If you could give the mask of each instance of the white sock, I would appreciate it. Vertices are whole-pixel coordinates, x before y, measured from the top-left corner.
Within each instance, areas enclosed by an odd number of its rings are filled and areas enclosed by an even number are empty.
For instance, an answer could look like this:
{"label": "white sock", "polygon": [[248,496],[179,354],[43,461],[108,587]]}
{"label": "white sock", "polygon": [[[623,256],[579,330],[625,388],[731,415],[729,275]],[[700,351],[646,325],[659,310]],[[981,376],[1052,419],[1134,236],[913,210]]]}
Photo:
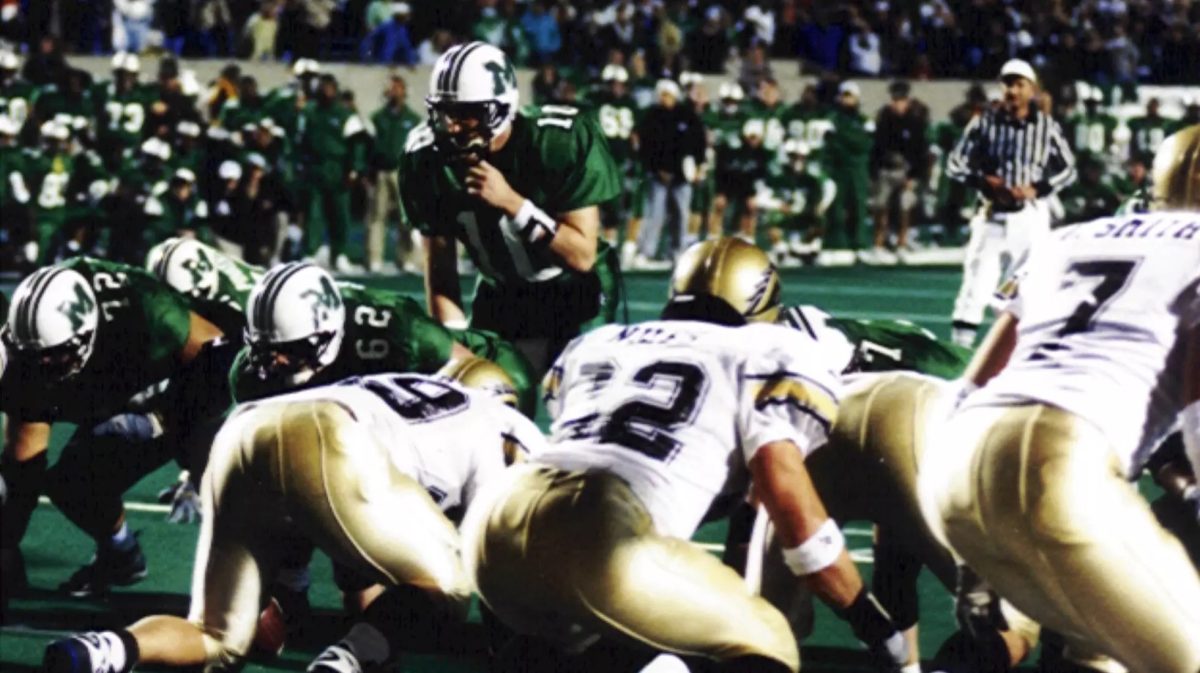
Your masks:
{"label": "white sock", "polygon": [[956,327],[952,329],[951,339],[954,344],[967,348],[973,348],[977,330],[969,328]]}
{"label": "white sock", "polygon": [[123,521],[121,526],[116,533],[112,534],[111,541],[114,546],[121,547],[125,545],[130,540],[131,536],[127,523]]}

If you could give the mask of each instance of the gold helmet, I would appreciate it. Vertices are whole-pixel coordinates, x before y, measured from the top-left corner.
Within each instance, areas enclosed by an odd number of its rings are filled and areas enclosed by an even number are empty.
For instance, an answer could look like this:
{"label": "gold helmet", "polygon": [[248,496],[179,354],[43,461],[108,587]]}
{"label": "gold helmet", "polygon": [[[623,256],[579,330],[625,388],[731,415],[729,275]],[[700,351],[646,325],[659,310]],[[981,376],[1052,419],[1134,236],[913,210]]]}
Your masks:
{"label": "gold helmet", "polygon": [[1195,124],[1180,130],[1163,141],[1155,155],[1151,171],[1152,209],[1157,210],[1177,210],[1200,211],[1200,124]]}
{"label": "gold helmet", "polygon": [[738,238],[724,237],[700,242],[688,248],[678,260],[671,280],[668,304],[663,317],[687,317],[725,324],[743,324],[749,322],[775,322],[780,311],[781,280],[775,267],[761,249]]}
{"label": "gold helmet", "polygon": [[516,408],[518,399],[516,388],[512,380],[502,367],[489,360],[477,357],[469,357],[449,361],[437,372],[438,376],[456,382],[466,388],[483,391],[507,405]]}

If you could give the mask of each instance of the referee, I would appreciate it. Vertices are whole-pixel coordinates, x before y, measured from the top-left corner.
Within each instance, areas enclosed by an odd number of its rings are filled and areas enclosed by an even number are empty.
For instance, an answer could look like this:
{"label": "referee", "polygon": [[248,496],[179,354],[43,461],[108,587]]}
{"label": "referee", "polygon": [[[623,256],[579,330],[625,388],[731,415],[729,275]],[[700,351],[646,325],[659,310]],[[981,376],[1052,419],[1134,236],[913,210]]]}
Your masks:
{"label": "referee", "polygon": [[954,306],[952,339],[957,345],[972,347],[986,308],[1000,280],[1003,268],[1021,257],[1039,237],[1049,232],[1050,218],[1048,198],[1075,180],[1074,157],[1057,122],[1034,104],[1039,85],[1033,68],[1025,60],[1013,59],[1004,64],[999,75],[1004,94],[1001,106],[988,109],[971,121],[947,162],[946,176],[978,190],[981,195],[980,207],[970,223],[970,236],[965,255],[962,284]]}

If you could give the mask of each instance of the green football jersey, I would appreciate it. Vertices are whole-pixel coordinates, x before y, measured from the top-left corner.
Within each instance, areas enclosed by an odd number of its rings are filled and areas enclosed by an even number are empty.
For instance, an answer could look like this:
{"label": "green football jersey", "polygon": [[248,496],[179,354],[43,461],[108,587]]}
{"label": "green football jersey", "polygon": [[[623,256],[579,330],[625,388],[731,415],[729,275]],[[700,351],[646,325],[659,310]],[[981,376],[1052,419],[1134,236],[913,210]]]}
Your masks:
{"label": "green football jersey", "polygon": [[959,377],[969,361],[972,354],[968,349],[940,340],[930,331],[905,320],[868,320],[831,317],[813,306],[796,306],[785,309],[781,314],[780,322],[806,333],[814,339],[820,339],[821,329],[832,329],[846,339],[852,351],[845,372],[914,371],[946,379]]}
{"label": "green football jersey", "polygon": [[835,128],[828,112],[820,107],[816,108],[793,105],[788,111],[784,119],[788,138],[803,140],[809,147],[811,152],[810,159],[817,157],[824,149],[826,136]]}
{"label": "green football jersey", "polygon": [[215,248],[200,242],[195,243],[196,257],[182,262],[181,267],[190,274],[188,281],[172,284],[170,271],[175,268],[172,259],[162,259],[163,252],[178,239],[169,239],[153,247],[147,257],[147,262],[153,266],[147,269],[174,289],[188,297],[195,312],[216,325],[231,339],[240,339],[246,327],[245,313],[250,293],[257,281],[265,274],[265,270],[229,256]]}
{"label": "green football jersey", "polygon": [[95,131],[96,109],[91,90],[84,90],[79,97],[73,97],[61,90],[55,85],[46,85],[37,97],[35,107],[38,119],[57,121],[73,129],[92,127]]}
{"label": "green football jersey", "polygon": [[518,399],[518,409],[531,419],[536,415],[538,381],[531,363],[511,343],[492,332],[478,329],[454,329],[449,331],[456,341],[470,350],[474,355],[492,361],[503,369],[512,380]]}
{"label": "green football jersey", "polygon": [[40,379],[36,366],[14,363],[15,373],[11,389],[20,393],[3,395],[3,410],[22,420],[90,424],[106,419],[127,408],[132,398],[172,376],[179,368],[179,355],[186,344],[190,329],[190,312],[187,300],[143,270],[122,264],[84,257],[64,261],[60,266],[78,272],[87,280],[96,297],[99,321],[91,354],[81,372],[60,382],[50,383]]}
{"label": "green football jersey", "polygon": [[100,178],[104,173],[99,159],[90,153],[73,154],[30,151],[25,154],[27,184],[39,219],[65,214],[65,208],[74,202],[75,196],[84,192],[92,180]]}
{"label": "green football jersey", "polygon": [[241,131],[246,124],[257,124],[263,119],[269,116],[265,99],[260,99],[253,103],[237,99],[232,99],[225,102],[221,109],[217,120],[219,125],[231,133]]}
{"label": "green football jersey", "polygon": [[728,150],[736,150],[742,146],[742,129],[748,117],[745,107],[741,106],[732,111],[717,107],[712,107],[702,115],[702,123],[712,134],[712,145],[718,153]]}
{"label": "green football jersey", "polygon": [[1174,124],[1173,120],[1161,117],[1140,116],[1129,120],[1128,125],[1130,132],[1130,149],[1132,155],[1147,154],[1153,154],[1165,138],[1171,133]]}
{"label": "green football jersey", "polygon": [[[433,373],[449,360],[454,341],[449,331],[427,315],[416,301],[399,293],[342,282],[338,285],[344,302],[346,319],[345,333],[334,362],[317,373],[303,387],[309,387],[334,382],[348,377],[388,372],[406,372]],[[237,403],[287,392],[296,388],[289,381],[263,378],[250,366],[249,346],[245,346],[239,354],[231,370],[231,389]]]}
{"label": "green football jersey", "polygon": [[785,167],[783,170],[770,173],[764,182],[772,202],[765,215],[768,224],[792,230],[801,230],[820,223],[836,195],[836,184],[817,168],[809,168],[798,173]]}
{"label": "green football jersey", "polygon": [[[483,277],[499,285],[537,283],[572,276],[549,251],[532,249],[510,228],[508,216],[467,193],[456,168],[447,164],[435,147],[433,133],[426,122],[412,131],[400,171],[402,200],[409,220],[426,235],[454,237],[464,244]],[[557,214],[607,202],[621,193],[621,176],[597,124],[573,107],[548,106],[521,110],[513,122],[511,135],[503,148],[487,160],[505,176],[511,187],[548,213]]]}
{"label": "green football jersey", "polygon": [[0,208],[5,208],[28,204],[31,197],[27,182],[27,155],[22,149],[16,146],[0,147]]}
{"label": "green football jersey", "polygon": [[139,84],[127,91],[118,91],[113,81],[97,84],[93,91],[93,98],[98,110],[98,116],[100,120],[100,134],[113,139],[125,147],[132,147],[140,143],[150,107],[158,97],[153,85]]}
{"label": "green football jersey", "polygon": [[781,103],[770,108],[759,100],[753,100],[746,107],[746,121],[755,120],[762,120],[764,127],[763,146],[773,153],[779,149],[788,135],[787,125],[792,121],[789,108]]}
{"label": "green football jersey", "polygon": [[1122,198],[1111,186],[1102,182],[1090,184],[1080,180],[1063,189],[1059,197],[1065,212],[1064,221],[1067,224],[1079,223],[1113,215],[1121,203]]}
{"label": "green football jersey", "polygon": [[617,97],[608,91],[598,91],[588,98],[591,104],[589,111],[598,125],[607,141],[611,152],[618,165],[623,166],[634,159],[631,138],[641,115],[633,99],[629,95]]}
{"label": "green football jersey", "polygon": [[35,105],[39,89],[33,85],[22,80],[15,80],[0,87],[0,115],[4,115],[15,121],[18,127],[23,127]]}
{"label": "green football jersey", "polygon": [[300,90],[298,82],[292,82],[268,91],[264,99],[263,108],[265,115],[271,118],[275,124],[283,128],[288,137],[293,137],[298,129],[299,118],[305,99]]}
{"label": "green football jersey", "polygon": [[1078,155],[1086,154],[1103,155],[1108,153],[1113,144],[1113,136],[1118,124],[1115,117],[1103,113],[1092,115],[1081,113],[1071,117],[1067,122],[1066,135],[1073,151]]}

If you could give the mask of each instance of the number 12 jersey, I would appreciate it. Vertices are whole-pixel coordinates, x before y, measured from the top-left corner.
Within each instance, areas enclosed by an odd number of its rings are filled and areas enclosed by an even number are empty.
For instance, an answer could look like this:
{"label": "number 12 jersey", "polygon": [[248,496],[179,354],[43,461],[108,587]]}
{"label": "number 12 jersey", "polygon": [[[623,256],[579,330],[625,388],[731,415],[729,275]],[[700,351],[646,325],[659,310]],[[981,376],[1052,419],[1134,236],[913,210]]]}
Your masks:
{"label": "number 12 jersey", "polygon": [[569,470],[604,470],[624,479],[646,507],[661,534],[689,538],[716,497],[743,491],[748,481],[746,466],[762,446],[775,441],[791,441],[806,455],[824,443],[836,415],[838,375],[790,329],[773,325],[722,326],[692,321],[655,321],[632,326],[609,325],[577,339],[567,348],[547,376],[544,395],[553,420],[551,445],[533,454],[533,461]]}

